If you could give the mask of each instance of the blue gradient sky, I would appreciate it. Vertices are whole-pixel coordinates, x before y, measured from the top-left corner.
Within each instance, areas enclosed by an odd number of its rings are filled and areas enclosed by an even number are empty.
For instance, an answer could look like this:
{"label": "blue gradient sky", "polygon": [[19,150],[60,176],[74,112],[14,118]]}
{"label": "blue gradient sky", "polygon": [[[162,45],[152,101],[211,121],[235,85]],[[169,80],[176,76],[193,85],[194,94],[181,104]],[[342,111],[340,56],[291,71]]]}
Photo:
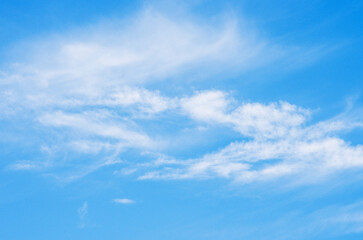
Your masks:
{"label": "blue gradient sky", "polygon": [[363,239],[363,144],[362,78],[363,74],[363,2],[359,1],[187,1],[180,3],[169,1],[5,1],[0,4],[0,239],[177,239]]}

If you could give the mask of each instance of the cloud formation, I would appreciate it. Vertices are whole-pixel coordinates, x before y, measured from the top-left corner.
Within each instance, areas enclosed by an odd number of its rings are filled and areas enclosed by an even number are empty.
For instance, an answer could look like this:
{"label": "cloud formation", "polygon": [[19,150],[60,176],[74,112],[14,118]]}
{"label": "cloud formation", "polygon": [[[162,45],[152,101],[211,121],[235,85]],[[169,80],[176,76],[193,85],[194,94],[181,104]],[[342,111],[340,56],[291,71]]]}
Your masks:
{"label": "cloud formation", "polygon": [[240,133],[245,140],[233,142],[221,150],[214,153],[208,153],[201,158],[185,160],[175,167],[168,166],[161,170],[149,172],[142,176],[141,179],[158,178],[167,178],[171,179],[221,177],[230,178],[238,182],[248,182],[259,180],[273,179],[285,176],[305,177],[324,176],[330,173],[345,169],[363,166],[363,145],[352,146],[336,135],[342,131],[349,131],[363,126],[361,119],[362,113],[358,110],[358,116],[352,117],[347,113],[335,118],[309,125],[305,124],[311,113],[307,110],[285,102],[267,104],[255,103],[244,103],[231,110],[227,94],[219,91],[208,91],[199,93],[181,101],[183,109],[193,119],[210,124],[215,123],[227,125]]}
{"label": "cloud formation", "polygon": [[[338,136],[340,132],[362,127],[361,112],[353,119],[348,113],[326,121],[310,124],[311,111],[284,101],[266,104],[257,102],[240,103],[226,92],[218,90],[208,90],[170,96],[163,93],[163,88],[156,90],[153,84],[162,82],[166,84],[173,82],[183,85],[186,78],[207,77],[247,72],[269,64],[273,61],[282,61],[299,57],[306,49],[280,46],[260,36],[256,30],[247,28],[236,19],[222,19],[218,24],[201,22],[197,19],[183,20],[149,9],[127,19],[100,24],[72,31],[66,34],[34,41],[19,47],[24,52],[19,59],[0,72],[0,118],[9,120],[18,118],[27,123],[44,138],[51,136],[53,144],[41,142],[39,148],[47,144],[49,160],[24,160],[10,164],[9,169],[18,170],[43,170],[58,174],[57,169],[65,167],[74,171],[65,178],[73,180],[86,175],[102,167],[119,163],[132,165],[128,169],[119,171],[130,175],[137,174],[140,179],[166,179],[222,177],[238,182],[248,182],[288,176],[300,176],[308,172],[321,176],[344,169],[362,166],[363,150],[361,145],[353,146]],[[199,126],[220,126],[231,129],[241,137],[218,150],[188,159],[180,159],[166,153],[171,144],[166,140],[166,136],[185,128],[186,122]],[[122,152],[137,151],[143,160],[123,159]],[[173,130],[165,134],[164,125],[174,123]],[[75,170],[70,167],[73,159],[77,159],[79,164],[74,164]],[[163,158],[150,160],[150,156],[163,156]],[[67,157],[59,157],[58,152],[64,152]]]}

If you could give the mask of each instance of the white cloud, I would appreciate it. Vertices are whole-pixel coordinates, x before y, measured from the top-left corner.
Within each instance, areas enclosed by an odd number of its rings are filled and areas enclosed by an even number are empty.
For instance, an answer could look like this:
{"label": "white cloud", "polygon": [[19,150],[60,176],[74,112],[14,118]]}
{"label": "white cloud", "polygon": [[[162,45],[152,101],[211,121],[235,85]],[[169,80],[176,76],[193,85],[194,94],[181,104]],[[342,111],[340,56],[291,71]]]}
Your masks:
{"label": "white cloud", "polygon": [[[177,81],[182,86],[189,75],[207,77],[222,73],[224,78],[230,74],[246,72],[277,60],[296,58],[306,49],[279,46],[259,36],[256,30],[246,28],[236,19],[221,20],[218,24],[202,22],[196,18],[181,19],[149,9],[127,19],[100,24],[71,31],[65,34],[34,41],[17,47],[21,53],[11,67],[0,72],[0,118],[7,118],[11,121],[14,116],[20,116],[42,135],[53,134],[57,137],[53,144],[61,147],[64,152],[75,151],[79,154],[105,154],[96,161],[82,162],[87,166],[71,174],[67,179],[76,179],[102,167],[122,162],[119,158],[120,153],[128,149],[136,149],[141,152],[152,151],[159,153],[169,146],[162,133],[148,124],[148,120],[160,121],[159,126],[163,126],[162,117],[166,115],[174,122],[187,116],[201,124],[217,124],[230,127],[241,135],[244,141],[233,142],[221,150],[205,154],[201,157],[184,160],[170,158],[166,161],[128,163],[130,169],[146,169],[140,178],[168,178],[223,177],[241,181],[251,181],[301,173],[303,169],[309,170],[314,166],[321,170],[342,169],[361,165],[362,147],[350,145],[336,135],[342,130],[349,130],[362,126],[361,121],[352,121],[344,116],[307,126],[310,111],[285,102],[265,104],[254,102],[238,104],[228,93],[219,90],[201,91],[191,96],[166,97],[156,90],[145,89],[155,83]],[[45,168],[51,165],[35,162],[17,162],[9,168],[16,170],[26,170]]]}
{"label": "white cloud", "polygon": [[144,114],[148,114],[150,115],[159,113],[174,107],[176,106],[174,100],[161,96],[158,91],[149,91],[143,88],[125,86],[123,87],[115,88],[99,95],[87,95],[89,96],[73,94],[69,95],[67,94],[58,96],[57,94],[50,94],[46,91],[30,95],[26,95],[25,99],[24,99],[30,108],[44,109],[51,108],[82,108],[86,107],[101,108],[111,108],[124,109],[133,113]]}
{"label": "white cloud", "polygon": [[[74,114],[58,111],[56,112],[48,113],[39,117],[39,120],[43,125],[57,127],[68,127],[85,133],[92,134],[98,136],[107,138],[116,139],[125,143],[125,145],[135,146],[148,147],[152,146],[152,140],[147,136],[141,133],[134,131],[129,130],[129,129],[121,124],[122,119],[118,119],[116,123],[111,122],[117,117],[112,116],[112,114],[107,111],[97,111],[85,112]],[[80,145],[82,146],[84,150],[84,146]]]}
{"label": "white cloud", "polygon": [[120,199],[113,199],[113,202],[121,204],[131,204],[135,203],[135,201],[130,199],[124,198]]}
{"label": "white cloud", "polygon": [[191,117],[202,121],[206,121],[227,122],[228,120],[225,111],[227,110],[228,102],[226,98],[226,94],[221,91],[206,91],[197,94],[191,97],[181,99],[181,105],[182,109],[188,113]]}
{"label": "white cloud", "polygon": [[231,121],[239,132],[246,136],[250,136],[254,138],[272,138],[285,137],[289,134],[295,134],[294,130],[306,120],[306,116],[310,113],[307,110],[301,109],[295,106],[285,102],[281,102],[277,104],[273,103],[268,105],[257,103],[250,103],[242,105],[231,113]]}
{"label": "white cloud", "polygon": [[341,131],[351,130],[357,127],[362,127],[361,112],[357,112],[353,118],[347,113],[328,120],[309,125],[305,124],[310,115],[309,111],[285,102],[267,104],[255,103],[245,103],[232,109],[234,100],[227,98],[227,94],[217,91],[203,92],[189,98],[182,99],[182,107],[186,113],[196,120],[208,123],[216,123],[232,127],[236,131],[246,140],[233,142],[221,150],[214,153],[206,154],[201,158],[187,160],[177,166],[161,168],[157,170],[148,171],[139,179],[162,178],[170,179],[223,177],[232,179],[237,182],[248,182],[279,178],[285,176],[294,176],[296,181],[307,180],[311,177],[322,177],[337,171],[359,167],[363,167],[363,145],[352,146],[336,135]]}
{"label": "white cloud", "polygon": [[[307,124],[311,114],[309,110],[284,102],[266,104],[258,103],[244,103],[240,104],[226,93],[221,91],[214,90],[199,92],[190,97],[174,98],[172,108],[181,115],[184,114],[201,123],[226,125],[230,127],[240,134],[246,140],[233,142],[219,151],[207,154],[200,158],[184,160],[176,160],[172,158],[161,158],[153,162],[128,163],[132,174],[142,168],[140,179],[165,178],[170,179],[223,177],[238,182],[249,182],[280,178],[286,176],[295,176],[295,180],[306,179],[310,177],[322,177],[340,170],[363,166],[363,149],[361,145],[353,146],[338,137],[339,131],[349,131],[357,127],[363,126],[360,120],[360,111],[353,117],[348,113],[340,115],[331,119],[313,124]],[[101,167],[120,162],[116,159],[123,149],[131,147],[135,148],[156,150],[155,146],[160,145],[160,141],[156,142],[146,134],[136,130],[132,130],[132,124],[126,119],[122,118],[108,110],[98,110],[75,113],[70,113],[59,111],[45,113],[38,118],[40,123],[46,126],[61,128],[69,128],[73,131],[79,131],[85,140],[73,140],[68,144],[75,150],[86,154],[104,151],[111,153],[110,157],[103,158],[103,160],[92,163],[82,171],[69,178],[76,179],[96,170]],[[10,167],[15,170],[33,169],[33,165],[18,163]],[[103,140],[90,140],[87,135],[99,137]],[[121,99],[125,102],[135,102],[135,100]],[[137,94],[137,102],[141,99]]]}
{"label": "white cloud", "polygon": [[36,163],[28,161],[19,161],[9,166],[8,169],[13,170],[37,170],[41,168],[44,164],[42,163]]}
{"label": "white cloud", "polygon": [[257,37],[255,31],[240,27],[237,20],[221,20],[223,24],[205,24],[195,20],[179,19],[148,9],[128,19],[92,26],[53,38],[33,42],[24,46],[17,46],[23,50],[19,62],[13,65],[13,69],[3,74],[1,82],[5,84],[19,83],[26,95],[37,95],[47,90],[47,95],[64,97],[64,95],[83,96],[105,96],[114,89],[122,88],[126,85],[137,85],[176,76],[191,70],[201,72],[208,69],[209,74],[228,69],[232,71],[240,71],[249,70],[273,59],[281,57],[286,50]]}
{"label": "white cloud", "polygon": [[[199,122],[219,124],[228,126],[240,133],[246,140],[233,142],[221,150],[213,153],[207,154],[200,158],[185,160],[176,160],[172,158],[160,158],[154,162],[128,163],[132,174],[140,169],[145,169],[139,179],[164,178],[174,179],[181,178],[203,178],[218,177],[229,178],[237,182],[248,182],[279,178],[285,176],[295,176],[295,180],[311,177],[321,177],[340,170],[363,166],[363,149],[362,145],[352,146],[336,135],[341,131],[349,131],[357,127],[362,127],[359,110],[355,117],[348,113],[328,120],[308,125],[307,121],[310,117],[310,111],[285,102],[265,104],[257,103],[243,103],[238,105],[234,99],[224,92],[214,90],[201,92],[190,97],[174,98],[172,103],[175,110],[180,110],[180,114],[186,114]],[[146,134],[131,130],[128,122],[106,110],[100,111],[87,111],[79,113],[68,113],[60,111],[47,113],[39,117],[39,122],[46,126],[57,127],[67,127],[85,134],[85,140],[89,134],[105,139],[101,141],[77,140],[70,142],[70,146],[77,151],[85,153],[97,153],[104,150],[112,153],[110,157],[92,164],[82,172],[70,178],[74,179],[96,170],[100,167],[116,163],[112,158],[116,158],[125,147],[134,147],[144,149],[151,149],[158,144],[149,138]],[[26,169],[33,169],[33,165],[18,163],[10,167],[17,170]],[[111,139],[117,140],[112,144]]]}
{"label": "white cloud", "polygon": [[[256,30],[248,28],[241,23],[241,19],[221,19],[213,23],[208,23],[189,18],[179,18],[150,9],[146,9],[137,14],[125,19],[108,21],[78,29],[56,36],[36,40],[16,46],[17,50],[12,54],[17,61],[7,64],[11,66],[0,71],[0,85],[4,90],[0,96],[2,100],[14,107],[20,104],[32,109],[41,107],[96,106],[114,107],[135,105],[142,111],[149,113],[158,113],[173,105],[172,101],[161,97],[156,93],[139,88],[147,83],[176,80],[183,82],[186,75],[192,72],[194,76],[212,76],[219,72],[227,73],[242,72],[256,68],[277,59],[282,59],[300,53],[292,54],[290,48],[279,46],[259,36]],[[12,109],[0,107],[0,111]]]}
{"label": "white cloud", "polygon": [[[2,70],[0,76],[0,118],[12,119],[21,116],[24,121],[31,122],[35,119],[47,129],[58,129],[59,135],[72,135],[64,140],[56,144],[86,153],[97,153],[104,150],[120,152],[120,149],[135,148],[150,149],[160,147],[163,143],[148,136],[134,119],[151,117],[177,107],[177,99],[160,96],[159,91],[149,91],[142,86],[146,83],[165,80],[190,71],[202,72],[211,65],[220,66],[217,71],[227,68],[245,69],[259,65],[267,52],[276,48],[262,40],[249,40],[250,35],[242,35],[235,20],[225,21],[221,24],[207,24],[192,20],[179,19],[148,9],[128,19],[106,22],[76,30],[54,37],[39,39],[16,47],[21,54],[12,56],[17,62],[9,63],[7,68]],[[28,165],[13,165],[13,169],[36,169]]]}
{"label": "white cloud", "polygon": [[204,121],[210,123],[217,123],[230,124],[238,131],[245,136],[256,138],[274,138],[284,136],[287,134],[295,134],[293,130],[304,122],[309,115],[309,111],[290,104],[286,102],[273,103],[267,105],[259,103],[248,103],[240,105],[240,106],[232,111],[228,112],[227,111],[231,106],[231,99],[227,99],[226,93],[219,91],[204,91],[206,92],[198,93],[190,98],[182,99],[182,108],[193,118],[200,121]]}

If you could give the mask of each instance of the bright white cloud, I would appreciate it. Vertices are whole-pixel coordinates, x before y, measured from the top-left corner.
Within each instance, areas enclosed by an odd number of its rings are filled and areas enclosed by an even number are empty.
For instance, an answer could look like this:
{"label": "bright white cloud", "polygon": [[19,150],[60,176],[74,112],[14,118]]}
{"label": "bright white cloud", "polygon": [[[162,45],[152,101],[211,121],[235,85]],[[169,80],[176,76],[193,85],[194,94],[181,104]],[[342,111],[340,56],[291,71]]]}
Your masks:
{"label": "bright white cloud", "polygon": [[228,101],[225,96],[226,94],[221,91],[206,91],[197,94],[191,97],[181,99],[181,103],[182,109],[188,113],[191,117],[201,121],[220,122],[228,122],[228,118],[225,112],[228,105]]}
{"label": "bright white cloud", "polygon": [[232,111],[227,112],[227,108],[231,108],[231,99],[227,99],[226,93],[219,91],[208,91],[199,93],[190,98],[182,99],[182,106],[191,117],[197,120],[212,123],[217,123],[230,124],[238,131],[245,136],[256,138],[274,138],[284,136],[286,137],[286,134],[295,134],[291,130],[302,124],[306,119],[309,114],[309,111],[290,104],[286,102],[274,103],[267,105],[259,103],[249,103],[243,104]]}

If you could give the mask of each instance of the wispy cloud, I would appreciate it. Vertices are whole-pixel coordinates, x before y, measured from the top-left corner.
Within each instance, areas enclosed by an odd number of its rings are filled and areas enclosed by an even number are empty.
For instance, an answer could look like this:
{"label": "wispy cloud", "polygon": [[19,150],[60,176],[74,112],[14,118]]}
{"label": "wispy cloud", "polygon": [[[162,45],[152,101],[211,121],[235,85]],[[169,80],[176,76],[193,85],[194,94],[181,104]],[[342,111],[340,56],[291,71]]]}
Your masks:
{"label": "wispy cloud", "polygon": [[[22,50],[18,60],[2,71],[0,78],[0,84],[5,87],[1,95],[2,99],[8,103],[26,105],[31,108],[43,106],[49,107],[74,105],[123,106],[138,105],[141,110],[150,113],[159,112],[167,108],[170,103],[156,94],[140,89],[127,87],[130,86],[137,87],[149,82],[178,80],[183,82],[183,77],[191,73],[195,76],[202,74],[212,76],[216,73],[223,72],[224,78],[227,73],[247,71],[269,63],[274,60],[288,58],[294,55],[299,55],[293,47],[293,52],[287,47],[273,43],[259,35],[257,30],[247,28],[244,24],[240,24],[241,19],[220,19],[219,23],[208,24],[188,18],[180,19],[151,9],[147,9],[138,14],[119,21],[104,22],[97,25],[75,30],[61,36],[34,41],[17,48]],[[301,53],[307,52],[301,48]]]}
{"label": "wispy cloud", "polygon": [[[73,31],[66,35],[32,43],[26,47],[29,53],[21,58],[28,61],[20,61],[13,67],[18,70],[16,74],[6,74],[14,80],[22,82],[24,75],[38,87],[51,88],[62,86],[68,86],[68,92],[87,93],[97,93],[110,87],[121,86],[132,83],[141,83],[182,73],[191,68],[195,70],[204,66],[209,68],[209,64],[220,65],[219,69],[249,70],[262,64],[286,55],[287,49],[273,44],[257,36],[257,31],[240,26],[237,19],[223,19],[217,24],[205,24],[196,20],[180,19],[151,9],[147,9],[138,14],[115,23],[114,21]],[[81,82],[84,88],[78,87]]]}
{"label": "wispy cloud", "polygon": [[[182,85],[188,76],[201,76],[205,78],[223,73],[224,79],[228,74],[243,73],[275,62],[290,60],[305,56],[306,49],[279,45],[261,36],[256,29],[248,28],[237,18],[221,19],[213,23],[202,22],[195,18],[181,19],[149,8],[126,19],[85,27],[65,34],[33,41],[17,47],[22,50],[18,60],[9,64],[0,74],[0,118],[22,118],[43,138],[52,138],[52,144],[41,140],[40,147],[46,143],[62,150],[52,154],[52,164],[46,164],[40,161],[26,161],[10,164],[10,170],[29,170],[53,168],[51,174],[58,176],[57,168],[71,170],[71,174],[65,174],[68,180],[78,179],[100,168],[122,162],[141,178],[181,178],[224,177],[240,182],[245,182],[291,175],[298,175],[315,167],[324,173],[355,166],[361,166],[362,146],[352,146],[339,137],[338,132],[362,126],[361,121],[352,121],[348,116],[308,125],[310,111],[286,102],[279,102],[267,104],[257,102],[239,103],[226,92],[217,90],[201,91],[191,96],[186,93],[175,96],[164,96],[162,89],[156,90],[151,85],[156,82],[176,82]],[[137,150],[143,158],[146,152],[163,155],[171,144],[165,137],[165,133],[154,129],[163,129],[163,124],[190,121],[197,125],[219,126],[228,127],[239,134],[242,140],[232,142],[223,148],[191,159],[176,159],[168,155],[168,161],[130,160],[120,161],[123,152]],[[74,159],[79,161],[72,165]]]}
{"label": "wispy cloud", "polygon": [[113,118],[117,118],[117,116],[112,116],[109,112],[105,111],[100,111],[84,112],[76,114],[66,113],[58,111],[53,113],[48,113],[44,115],[40,116],[39,120],[42,124],[47,126],[62,127],[67,127],[86,133],[102,137],[116,139],[125,142],[125,145],[129,144],[139,146],[147,147],[152,145],[152,141],[146,135],[129,130],[127,127],[122,126],[122,119],[118,119],[117,123],[107,122]]}
{"label": "wispy cloud", "polygon": [[354,118],[347,113],[328,120],[309,125],[305,123],[311,115],[310,111],[285,102],[267,104],[255,103],[245,103],[233,108],[233,101],[229,101],[227,94],[219,91],[201,92],[181,101],[184,111],[193,118],[201,122],[226,125],[240,133],[246,140],[233,142],[221,150],[216,152],[207,154],[200,158],[187,160],[173,167],[168,166],[161,170],[149,171],[139,179],[162,178],[171,179],[220,177],[229,178],[237,182],[248,182],[279,178],[285,176],[294,176],[295,181],[309,181],[309,177],[322,177],[341,170],[358,167],[363,167],[363,145],[352,146],[337,135],[340,131],[349,131],[355,128],[363,127],[361,120],[362,112],[358,109]]}
{"label": "wispy cloud", "polygon": [[79,226],[80,228],[84,228],[86,225],[85,220],[86,216],[88,213],[88,204],[89,203],[85,202],[83,204],[77,211],[79,218]]}
{"label": "wispy cloud", "polygon": [[122,204],[131,204],[135,203],[135,201],[130,199],[124,198],[120,198],[122,199],[113,199],[114,204],[115,203]]}
{"label": "wispy cloud", "polygon": [[[197,93],[191,97],[173,98],[173,105],[174,117],[181,118],[185,114],[197,123],[204,124],[217,124],[229,127],[240,134],[246,140],[233,142],[219,151],[205,154],[202,158],[173,160],[165,161],[158,160],[152,163],[128,163],[133,173],[141,169],[142,174],[139,179],[157,179],[202,178],[218,177],[229,178],[236,182],[247,182],[274,179],[286,176],[294,176],[296,181],[308,181],[309,177],[322,177],[341,170],[363,166],[363,149],[361,145],[353,146],[339,137],[339,132],[352,130],[363,125],[360,119],[362,114],[358,108],[354,115],[346,113],[328,120],[309,125],[308,121],[311,117],[310,111],[286,102],[282,102],[266,104],[258,103],[239,103],[225,92],[212,90]],[[120,150],[126,147],[134,147],[145,150],[152,149],[153,141],[145,134],[130,130],[122,125],[123,120],[113,115],[108,110],[78,113],[52,112],[39,117],[39,121],[44,125],[60,128],[67,127],[85,134],[86,140],[88,135],[94,135],[102,138],[95,141],[85,140],[76,140],[71,142],[71,148],[79,152],[87,153],[98,152],[104,149],[112,154],[103,161],[95,163],[86,168],[77,178],[95,170],[100,167],[119,162],[111,159],[117,159]],[[22,165],[13,165],[13,169],[20,170]],[[117,142],[106,142],[113,139]]]}
{"label": "wispy cloud", "polygon": [[16,163],[9,166],[8,169],[13,170],[37,170],[44,164],[42,163],[34,163],[30,161],[17,161]]}
{"label": "wispy cloud", "polygon": [[363,232],[363,215],[362,202],[359,202],[345,206],[342,206],[335,210],[335,213],[331,216],[326,218],[325,221],[327,224],[331,224],[336,226],[336,227],[341,229],[343,233],[358,233]]}

